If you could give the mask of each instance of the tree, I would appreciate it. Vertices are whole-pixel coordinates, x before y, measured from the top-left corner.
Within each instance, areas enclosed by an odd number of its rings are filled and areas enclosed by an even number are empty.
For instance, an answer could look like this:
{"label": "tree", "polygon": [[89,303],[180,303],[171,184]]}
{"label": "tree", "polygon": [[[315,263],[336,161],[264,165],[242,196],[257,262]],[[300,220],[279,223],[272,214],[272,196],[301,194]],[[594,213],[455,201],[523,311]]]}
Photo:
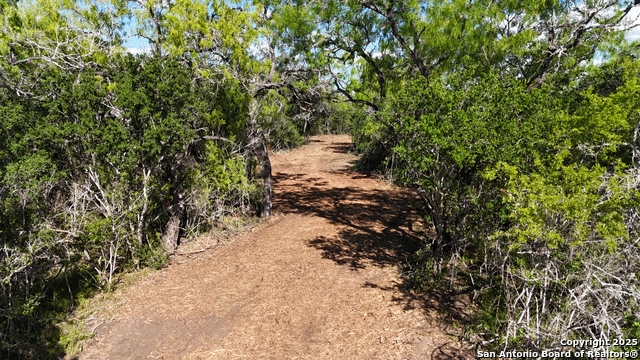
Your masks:
{"label": "tree", "polygon": [[[381,114],[382,119],[392,125],[398,141],[393,150],[396,180],[406,186],[416,189],[435,231],[431,249],[435,262],[436,273],[441,268],[454,269],[457,262],[477,240],[487,235],[482,232],[500,224],[501,202],[500,181],[487,182],[481,175],[500,161],[509,161],[527,169],[533,161],[534,151],[543,151],[553,139],[549,138],[557,125],[557,116],[553,113],[559,108],[548,91],[529,91],[516,79],[505,80],[496,74],[490,74],[480,79],[473,79],[461,73],[443,80],[427,83],[421,79],[407,84],[404,90],[392,97]],[[441,263],[445,260],[450,262],[445,266]]]}

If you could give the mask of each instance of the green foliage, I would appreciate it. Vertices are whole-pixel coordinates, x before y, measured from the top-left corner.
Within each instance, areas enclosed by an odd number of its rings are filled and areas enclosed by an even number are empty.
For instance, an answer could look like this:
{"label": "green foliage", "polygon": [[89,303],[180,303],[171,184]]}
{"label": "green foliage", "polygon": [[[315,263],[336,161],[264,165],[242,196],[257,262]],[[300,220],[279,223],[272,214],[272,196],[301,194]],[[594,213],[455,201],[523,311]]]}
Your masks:
{"label": "green foliage", "polygon": [[[638,331],[637,282],[628,274],[637,273],[637,172],[640,167],[639,130],[640,69],[632,47],[624,45],[620,29],[632,6],[625,2],[507,1],[243,1],[50,1],[0,2],[0,141],[0,285],[0,351],[9,358],[59,357],[63,351],[53,344],[57,338],[70,345],[79,332],[55,333],[55,316],[73,307],[73,295],[111,289],[123,271],[146,266],[162,267],[172,246],[163,234],[173,224],[178,234],[194,235],[239,212],[249,213],[270,203],[269,178],[257,184],[258,163],[268,170],[267,142],[275,150],[299,146],[308,135],[350,130],[365,169],[382,170],[395,182],[417,190],[435,234],[410,265],[413,283],[424,290],[444,280],[472,287],[484,308],[478,322],[495,334],[507,334],[495,344],[519,342],[539,348],[554,345],[555,338],[592,335],[603,329],[618,335]],[[152,44],[154,56],[122,55],[128,25]],[[572,294],[589,290],[594,298],[610,299],[606,316],[594,310],[602,306],[572,300]],[[620,56],[600,66],[587,65],[597,50]],[[519,315],[544,312],[536,326]],[[572,320],[592,324],[572,331]],[[571,310],[580,316],[558,323]],[[546,304],[543,310],[530,299]]]}
{"label": "green foliage", "polygon": [[252,171],[251,161],[246,160],[238,154],[228,154],[229,150],[215,143],[207,143],[204,152],[204,160],[193,173],[194,186],[189,199],[189,212],[186,233],[190,235],[196,235],[209,229],[227,216],[232,216],[238,212],[246,214],[250,213],[254,209],[259,186],[249,178]]}
{"label": "green foliage", "polygon": [[[378,120],[371,118],[370,134],[384,134],[383,123],[392,128],[394,147],[388,159],[393,160],[395,179],[404,185],[416,188],[435,231],[430,244],[419,252],[406,269],[411,284],[421,290],[442,286],[441,280],[469,287],[475,291],[480,310],[474,318],[474,329],[484,334],[494,350],[508,345],[539,349],[555,348],[561,338],[587,338],[600,334],[624,335],[633,329],[633,320],[638,317],[640,292],[637,281],[639,250],[636,243],[638,197],[636,161],[637,115],[637,63],[627,62],[619,73],[621,81],[614,90],[608,85],[598,95],[592,87],[530,89],[518,79],[506,80],[490,73],[478,78],[474,72],[452,73],[432,81],[416,80],[407,83],[405,90],[389,98]],[[594,77],[586,76],[582,83],[601,84],[596,71]]]}
{"label": "green foliage", "polygon": [[[0,17],[5,29],[0,34],[0,223],[2,296],[0,300],[0,350],[5,358],[61,357],[64,350],[54,344],[58,338],[65,347],[73,342],[77,331],[61,334],[55,327],[56,316],[74,308],[73,296],[85,291],[79,283],[59,284],[60,275],[82,278],[93,291],[108,291],[119,282],[121,273],[142,267],[162,267],[168,258],[165,233],[174,220],[178,235],[195,236],[230,217],[254,212],[261,200],[255,167],[255,140],[268,141],[270,133],[274,148],[297,146],[326,113],[324,99],[328,93],[317,72],[281,80],[274,60],[286,67],[295,66],[284,49],[315,29],[298,16],[304,9],[286,6],[270,20],[260,15],[267,4],[220,1],[207,2],[193,1],[135,3],[123,1],[55,1],[0,2]],[[123,54],[122,44],[129,26],[152,43],[155,56]],[[291,39],[273,40],[283,58],[265,60],[256,51],[261,41],[277,34],[291,34]],[[285,24],[292,19],[299,19],[295,29]],[[275,81],[273,89],[259,87]],[[257,125],[246,124],[253,115]],[[69,303],[59,300],[68,295]]]}
{"label": "green foliage", "polygon": [[640,270],[637,261],[640,251],[634,241],[635,231],[627,223],[638,207],[638,192],[633,186],[635,174],[617,170],[611,173],[597,165],[592,168],[574,164],[564,165],[566,153],[559,153],[551,166],[539,166],[529,175],[519,173],[514,166],[500,164],[501,173],[507,178],[507,195],[503,199],[513,211],[508,215],[509,228],[495,233],[488,240],[485,265],[494,267],[488,272],[496,275],[494,289],[500,293],[484,298],[482,314],[490,318],[495,316],[497,323],[493,329],[496,334],[504,333],[499,343],[516,343],[541,349],[557,346],[559,338],[589,338],[592,334],[611,332],[621,337],[626,333],[625,316],[638,314],[637,300],[640,294],[635,276]]}
{"label": "green foliage", "polygon": [[301,146],[304,142],[304,140],[295,124],[288,118],[284,116],[278,118],[278,121],[274,123],[275,126],[271,127],[272,130],[270,136],[271,143],[274,150],[295,148]]}
{"label": "green foliage", "polygon": [[[110,290],[118,281],[120,272],[145,266],[160,267],[167,261],[167,253],[157,234],[163,230],[168,207],[177,203],[185,206],[190,217],[185,223],[203,223],[202,230],[211,226],[217,217],[237,211],[250,212],[250,197],[256,186],[248,179],[245,159],[229,146],[222,151],[203,137],[210,134],[231,139],[240,138],[244,129],[247,99],[234,83],[217,78],[204,79],[175,59],[144,58],[129,56],[112,58],[109,65],[86,68],[76,72],[51,71],[39,79],[38,96],[24,99],[6,92],[0,93],[4,100],[0,106],[2,139],[0,143],[3,156],[0,165],[0,235],[3,241],[2,269],[3,296],[0,300],[0,331],[3,335],[2,352],[25,358],[37,357],[41,350],[27,347],[23,340],[38,335],[37,328],[48,331],[51,318],[42,315],[58,295],[50,285],[56,276],[51,269],[64,269],[65,273],[83,275],[95,289]],[[210,191],[197,208],[189,196]],[[238,206],[233,199],[243,198],[246,205]]]}
{"label": "green foliage", "polygon": [[435,226],[437,235],[432,246],[436,256],[444,256],[443,251],[455,254],[485,235],[482,229],[489,229],[488,224],[499,224],[502,211],[499,189],[502,179],[482,175],[501,161],[508,161],[526,169],[533,164],[535,150],[545,151],[555,133],[558,121],[556,113],[560,106],[546,89],[529,91],[515,79],[509,81],[492,74],[473,80],[462,74],[456,78],[450,76],[446,80],[427,82],[419,80],[408,83],[404,90],[389,99],[380,118],[391,127],[396,138],[393,156],[395,179],[402,184],[417,189],[424,203],[428,216]]}

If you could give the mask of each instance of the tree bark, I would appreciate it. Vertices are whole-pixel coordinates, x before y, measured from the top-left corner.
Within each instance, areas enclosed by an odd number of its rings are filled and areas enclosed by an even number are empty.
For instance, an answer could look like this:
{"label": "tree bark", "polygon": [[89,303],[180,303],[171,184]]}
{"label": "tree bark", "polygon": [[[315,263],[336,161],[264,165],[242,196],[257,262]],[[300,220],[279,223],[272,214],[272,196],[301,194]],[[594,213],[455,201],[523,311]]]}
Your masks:
{"label": "tree bark", "polygon": [[426,212],[430,217],[435,229],[436,234],[431,245],[432,252],[436,265],[436,271],[441,271],[440,267],[443,259],[444,249],[447,244],[448,237],[446,231],[443,207],[441,203],[429,196],[425,190],[418,186],[417,192],[424,204]]}
{"label": "tree bark", "polygon": [[266,218],[270,216],[272,205],[272,187],[273,183],[272,178],[272,170],[268,152],[267,144],[265,138],[265,142],[258,146],[260,154],[259,153],[260,165],[260,171],[262,190],[262,197],[260,213],[260,217]]}
{"label": "tree bark", "polygon": [[269,142],[269,132],[261,129],[258,123],[259,106],[258,101],[254,98],[250,105],[249,118],[249,125],[247,131],[247,136],[249,144],[249,148],[257,158],[260,164],[261,192],[261,197],[260,208],[258,212],[260,217],[266,218],[270,216],[272,204],[272,177],[268,146]]}
{"label": "tree bark", "polygon": [[162,241],[168,252],[173,253],[177,248],[179,239],[182,219],[185,213],[185,197],[184,191],[180,183],[180,175],[184,170],[182,161],[178,161],[177,165],[171,169],[173,173],[173,186],[171,203],[167,210],[169,217],[162,236]]}
{"label": "tree bark", "polygon": [[180,226],[181,220],[183,213],[182,208],[174,213],[170,212],[171,214],[168,221],[164,232],[162,236],[162,241],[169,253],[173,253],[177,247],[180,231]]}

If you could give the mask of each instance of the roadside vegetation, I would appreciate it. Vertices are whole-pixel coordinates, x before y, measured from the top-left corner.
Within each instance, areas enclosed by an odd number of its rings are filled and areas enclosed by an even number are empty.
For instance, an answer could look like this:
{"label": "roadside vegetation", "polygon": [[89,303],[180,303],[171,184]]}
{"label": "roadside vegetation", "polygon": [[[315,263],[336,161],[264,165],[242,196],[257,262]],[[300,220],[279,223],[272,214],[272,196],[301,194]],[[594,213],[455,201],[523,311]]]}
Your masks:
{"label": "roadside vegetation", "polygon": [[[87,296],[112,290],[120,275],[139,268],[161,268],[183,239],[217,228],[230,216],[270,216],[272,185],[269,151],[299,147],[311,133],[351,132],[363,171],[376,172],[399,185],[416,190],[429,229],[424,246],[406,266],[406,279],[417,291],[452,290],[467,294],[475,302],[474,314],[464,326],[467,339],[483,350],[511,349],[558,350],[560,339],[634,338],[640,336],[640,265],[638,195],[640,181],[640,65],[638,44],[625,40],[625,32],[637,25],[637,1],[452,1],[439,2],[379,0],[339,1],[8,1],[0,0],[0,240],[0,351],[4,358],[50,358],[64,353],[67,339],[56,325]],[[146,39],[148,50],[126,49],[126,38]]]}

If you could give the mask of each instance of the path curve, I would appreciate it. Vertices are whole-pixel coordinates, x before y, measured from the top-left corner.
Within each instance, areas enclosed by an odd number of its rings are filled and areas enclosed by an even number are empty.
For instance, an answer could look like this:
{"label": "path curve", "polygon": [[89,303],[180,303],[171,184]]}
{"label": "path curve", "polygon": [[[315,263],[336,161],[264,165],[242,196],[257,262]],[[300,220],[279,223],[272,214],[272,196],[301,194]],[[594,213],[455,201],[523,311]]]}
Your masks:
{"label": "path curve", "polygon": [[411,195],[390,185],[350,170],[356,158],[347,152],[351,145],[349,136],[333,136],[312,137],[310,144],[290,152],[272,156],[275,185],[274,217],[266,223],[233,239],[230,243],[198,254],[149,275],[114,295],[116,308],[96,330],[95,340],[80,354],[79,359],[450,359],[463,358],[430,312],[442,304],[433,304],[434,300],[401,291],[397,265],[421,245],[413,232],[421,220],[409,206]]}

